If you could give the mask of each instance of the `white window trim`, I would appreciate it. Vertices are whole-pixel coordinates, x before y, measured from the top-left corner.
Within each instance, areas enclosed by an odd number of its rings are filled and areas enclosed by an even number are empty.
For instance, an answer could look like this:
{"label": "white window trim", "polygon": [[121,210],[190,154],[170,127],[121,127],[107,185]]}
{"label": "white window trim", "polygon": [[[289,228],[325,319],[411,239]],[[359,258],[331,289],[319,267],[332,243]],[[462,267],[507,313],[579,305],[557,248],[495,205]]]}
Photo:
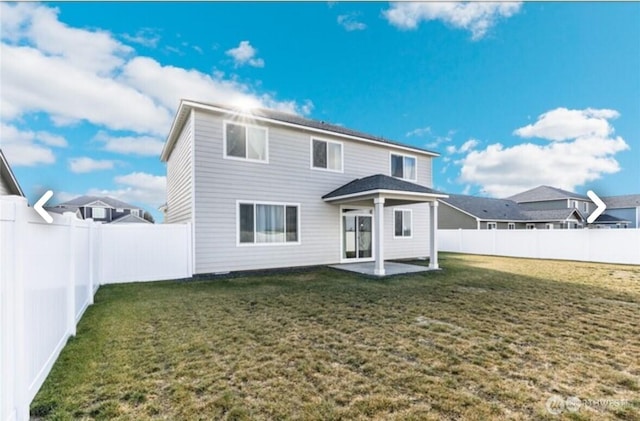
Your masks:
{"label": "white window trim", "polygon": [[[310,167],[312,170],[325,171],[339,173],[344,173],[344,143],[339,141],[333,140],[328,139],[315,136],[311,136],[309,146],[310,144]],[[314,167],[313,162],[313,141],[315,140],[329,143],[338,144],[341,146],[341,166],[340,170],[336,170],[328,168]],[[328,148],[327,150],[327,156],[328,154]],[[328,155],[327,158],[328,161]]]}
{"label": "white window trim", "polygon": [[370,262],[375,261],[376,255],[376,248],[373,246],[372,257],[368,258],[354,258],[348,259],[344,257],[345,252],[344,249],[344,243],[343,239],[344,227],[343,218],[345,209],[361,210],[363,215],[372,217],[372,245],[374,245],[377,240],[377,231],[375,225],[375,221],[374,208],[366,206],[350,205],[340,205],[339,220],[340,236],[339,234],[340,244],[340,263],[365,262]]}
{"label": "white window trim", "polygon": [[[412,239],[413,237],[413,214],[412,209],[406,209],[400,208],[398,209],[394,209],[393,216],[393,238],[396,239]],[[397,236],[396,233],[396,229],[395,222],[396,224],[395,213],[397,212],[409,212],[411,215],[411,225],[410,227],[411,231],[411,235],[409,236],[403,236],[405,235]],[[404,214],[403,216],[403,224],[404,222]]]}
{"label": "white window trim", "polygon": [[[260,247],[267,246],[265,247],[280,246],[293,246],[302,244],[301,237],[301,207],[300,203],[278,202],[250,200],[236,200],[236,247]],[[281,243],[277,242],[271,243],[259,243],[255,242],[255,219],[256,205],[266,205],[285,206],[285,240],[286,238],[286,207],[297,207],[297,242],[289,242],[285,241]],[[250,204],[254,206],[254,243],[240,243],[240,204]]]}
{"label": "white window trim", "polygon": [[[497,230],[497,222],[493,222],[493,221],[491,222],[487,222],[486,225],[487,230]],[[493,226],[493,228],[490,228],[490,226]]]}
{"label": "white window trim", "polygon": [[[418,161],[417,156],[390,151],[389,154],[389,175],[394,178],[401,179],[406,181],[417,182],[418,174]],[[413,158],[415,161],[415,178],[413,179],[408,178],[404,177],[400,178],[401,177],[394,177],[392,171],[392,156],[394,155],[403,157],[403,173],[404,171],[404,158]]]}
{"label": "white window trim", "polygon": [[536,229],[536,228],[535,224],[531,223],[527,223],[526,225],[526,229],[528,230],[532,229]]}
{"label": "white window trim", "polygon": [[508,225],[508,230],[515,230],[516,228],[516,224],[512,222],[509,222]]}
{"label": "white window trim", "polygon": [[[554,224],[552,223],[546,223],[545,225],[545,229],[549,230],[553,230],[554,228]],[[571,222],[568,223],[571,224]]]}
{"label": "white window trim", "polygon": [[[92,206],[91,209],[92,219],[98,218],[99,219],[108,219],[109,217],[108,209],[110,209],[111,208],[100,206]],[[96,217],[94,214],[94,210],[97,209],[103,209],[105,214],[101,217]]]}
{"label": "white window trim", "polygon": [[[223,158],[225,159],[237,161],[251,162],[265,164],[269,164],[269,132],[268,127],[264,126],[249,124],[242,122],[233,121],[227,120],[223,120]],[[254,128],[262,130],[265,132],[265,159],[263,160],[230,156],[227,155],[227,128],[226,130],[228,124]],[[248,150],[246,145],[247,139],[245,136],[245,151]]]}

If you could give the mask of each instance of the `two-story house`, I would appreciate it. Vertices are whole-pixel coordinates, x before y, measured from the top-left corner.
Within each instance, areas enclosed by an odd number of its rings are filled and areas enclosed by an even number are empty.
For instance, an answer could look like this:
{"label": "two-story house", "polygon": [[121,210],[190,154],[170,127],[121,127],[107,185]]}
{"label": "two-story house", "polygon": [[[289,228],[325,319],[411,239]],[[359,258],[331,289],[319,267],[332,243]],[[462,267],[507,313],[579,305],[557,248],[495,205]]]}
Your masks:
{"label": "two-story house", "polygon": [[79,219],[86,219],[90,218],[97,222],[106,223],[151,223],[143,217],[146,215],[144,209],[132,205],[111,197],[100,197],[83,195],[68,201],[60,203],[58,205],[46,208],[47,211],[57,213],[74,212]]}
{"label": "two-story house", "polygon": [[385,275],[384,260],[430,256],[431,268],[437,268],[436,224],[437,198],[446,196],[432,189],[432,159],[439,154],[326,123],[272,110],[247,110],[183,100],[179,106],[161,156],[167,167],[167,202],[165,212],[167,223],[191,223],[193,234],[193,260],[195,274],[354,262],[375,262],[375,275]]}

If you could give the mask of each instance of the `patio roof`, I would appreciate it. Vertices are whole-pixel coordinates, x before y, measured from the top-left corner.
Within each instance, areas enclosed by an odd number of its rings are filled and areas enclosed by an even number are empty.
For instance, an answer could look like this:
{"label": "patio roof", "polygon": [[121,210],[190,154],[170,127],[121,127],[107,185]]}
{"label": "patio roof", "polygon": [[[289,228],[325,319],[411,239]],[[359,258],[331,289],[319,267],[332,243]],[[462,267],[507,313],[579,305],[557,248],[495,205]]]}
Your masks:
{"label": "patio roof", "polygon": [[325,201],[330,202],[349,200],[358,200],[380,196],[385,196],[392,198],[408,199],[419,202],[432,201],[439,198],[444,198],[448,197],[447,195],[427,187],[414,183],[381,174],[374,175],[354,180],[336,189],[322,197]]}

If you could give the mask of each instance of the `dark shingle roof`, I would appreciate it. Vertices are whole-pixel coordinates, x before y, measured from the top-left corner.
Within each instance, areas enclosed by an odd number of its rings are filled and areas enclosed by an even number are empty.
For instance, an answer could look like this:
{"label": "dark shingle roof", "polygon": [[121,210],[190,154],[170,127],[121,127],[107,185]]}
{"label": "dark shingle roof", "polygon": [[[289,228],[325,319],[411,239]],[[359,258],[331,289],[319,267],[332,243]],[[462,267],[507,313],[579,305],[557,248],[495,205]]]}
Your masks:
{"label": "dark shingle roof", "polygon": [[462,195],[457,195],[451,194],[448,198],[440,200],[468,213],[478,218],[485,220],[523,220],[524,217],[517,203],[511,200],[505,199],[500,199]]}
{"label": "dark shingle roof", "polygon": [[114,208],[140,209],[140,208],[114,198],[108,197],[101,197],[95,196],[83,195],[68,201],[64,202],[58,204],[57,207],[63,207],[71,209],[80,207],[85,206],[91,203],[96,201],[100,201]]}
{"label": "dark shingle roof", "polygon": [[534,188],[514,195],[507,198],[508,199],[519,203],[566,199],[569,198],[575,199],[590,200],[587,196],[549,186],[539,186]]}
{"label": "dark shingle roof", "polygon": [[612,223],[610,224],[617,223],[631,223],[631,221],[625,220],[625,219],[610,215],[606,214],[601,214],[595,221],[594,223],[599,224],[597,223],[603,224]]}
{"label": "dark shingle roof", "polygon": [[627,208],[631,208],[640,207],[640,194],[633,194],[631,195],[611,196],[602,198],[608,208],[613,209]]}
{"label": "dark shingle roof", "polygon": [[570,217],[572,213],[576,212],[582,217],[576,209],[570,208],[551,210],[524,210],[517,202],[507,199],[501,199],[451,194],[448,198],[439,200],[468,213],[482,220],[511,221],[560,221],[565,220]]}
{"label": "dark shingle roof", "polygon": [[354,180],[323,196],[322,199],[327,199],[378,190],[387,190],[426,194],[441,195],[445,194],[430,188],[403,180],[380,174],[367,177]]}
{"label": "dark shingle roof", "polygon": [[574,213],[578,215],[581,220],[585,219],[581,213],[577,209],[573,208],[566,208],[562,209],[540,210],[522,210],[523,215],[527,217],[530,221],[562,221],[567,219],[573,215]]}

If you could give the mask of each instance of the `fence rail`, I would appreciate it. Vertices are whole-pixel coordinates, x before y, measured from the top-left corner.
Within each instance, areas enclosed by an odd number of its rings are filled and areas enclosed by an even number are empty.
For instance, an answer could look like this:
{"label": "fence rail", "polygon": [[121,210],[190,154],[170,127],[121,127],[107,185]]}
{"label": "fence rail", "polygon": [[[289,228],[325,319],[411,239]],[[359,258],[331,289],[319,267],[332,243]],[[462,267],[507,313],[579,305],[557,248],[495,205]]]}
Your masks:
{"label": "fence rail", "polygon": [[189,224],[173,225],[144,225],[140,224],[104,225],[88,220],[77,220],[74,214],[53,215],[54,221],[48,225],[28,206],[24,197],[2,196],[0,203],[0,420],[29,420],[29,404],[41,386],[69,337],[75,335],[77,324],[87,307],[93,304],[93,296],[101,284],[185,278],[192,275],[191,228]]}
{"label": "fence rail", "polygon": [[625,264],[640,264],[640,229],[593,229],[559,230],[441,230],[438,233],[440,251],[518,257],[583,261]]}

